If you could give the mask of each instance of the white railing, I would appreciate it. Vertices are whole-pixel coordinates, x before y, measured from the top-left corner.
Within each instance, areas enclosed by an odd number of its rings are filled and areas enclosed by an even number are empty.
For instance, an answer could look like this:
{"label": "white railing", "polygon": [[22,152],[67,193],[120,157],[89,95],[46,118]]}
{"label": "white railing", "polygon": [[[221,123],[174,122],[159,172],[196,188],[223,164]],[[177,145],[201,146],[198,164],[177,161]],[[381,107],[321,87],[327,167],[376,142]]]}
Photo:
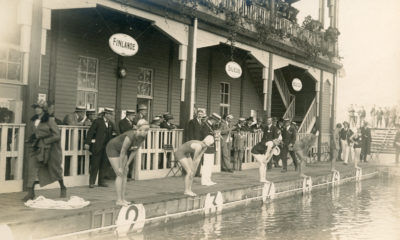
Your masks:
{"label": "white railing", "polygon": [[[84,141],[86,137],[89,126],[80,126],[60,125],[59,128],[61,136],[62,164],[65,185],[70,187],[75,186],[84,186],[89,184],[89,170],[90,152],[85,150],[84,149]],[[44,187],[46,189],[59,187],[58,183],[53,183],[49,185]]]}
{"label": "white railing", "polygon": [[286,83],[285,79],[282,72],[280,70],[276,70],[278,71],[275,71],[275,80],[276,86],[281,96],[283,102],[286,108],[288,108],[290,103],[290,100],[292,95],[289,90]]}
{"label": "white railing", "polygon": [[252,157],[251,153],[251,149],[258,143],[260,142],[263,136],[263,132],[259,131],[261,132],[251,133],[250,132],[246,133],[247,137],[247,144],[245,148],[244,156],[242,164],[242,169],[246,169],[255,168],[259,167],[259,166],[256,160]]}
{"label": "white railing", "polygon": [[24,144],[25,124],[8,124],[0,123],[0,193],[13,192],[17,192],[22,191],[23,185],[23,164]]}
{"label": "white railing", "polygon": [[293,97],[290,104],[286,110],[285,115],[284,113],[283,119],[290,118],[288,119],[293,120],[295,116],[295,96],[293,96]]}
{"label": "white railing", "polygon": [[312,129],[313,126],[311,126],[315,123],[316,119],[317,110],[316,99],[314,98],[303,120],[303,121],[298,130],[298,133],[309,133]]}
{"label": "white railing", "polygon": [[136,157],[135,162],[134,176],[136,180],[159,178],[165,177],[170,170],[171,166],[168,160],[175,157],[172,150],[164,150],[164,145],[172,145],[175,151],[182,143],[183,137],[183,130],[181,129],[174,130],[160,129],[150,129],[147,138],[140,149],[139,149]]}

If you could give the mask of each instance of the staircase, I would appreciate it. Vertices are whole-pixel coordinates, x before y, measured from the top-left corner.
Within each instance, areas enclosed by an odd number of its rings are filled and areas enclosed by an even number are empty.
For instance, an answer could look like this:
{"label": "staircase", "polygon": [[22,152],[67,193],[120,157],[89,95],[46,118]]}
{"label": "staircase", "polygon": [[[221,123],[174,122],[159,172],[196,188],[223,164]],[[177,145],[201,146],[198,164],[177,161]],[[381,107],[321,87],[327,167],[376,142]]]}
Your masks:
{"label": "staircase", "polygon": [[372,136],[371,143],[371,153],[380,154],[394,154],[395,152],[395,148],[394,150],[393,144],[396,132],[396,129],[388,129],[374,128],[372,129],[371,130],[371,138]]}
{"label": "staircase", "polygon": [[306,114],[305,115],[301,125],[300,126],[298,130],[298,134],[301,135],[305,134],[310,133],[316,121],[317,111],[316,99],[314,98]]}

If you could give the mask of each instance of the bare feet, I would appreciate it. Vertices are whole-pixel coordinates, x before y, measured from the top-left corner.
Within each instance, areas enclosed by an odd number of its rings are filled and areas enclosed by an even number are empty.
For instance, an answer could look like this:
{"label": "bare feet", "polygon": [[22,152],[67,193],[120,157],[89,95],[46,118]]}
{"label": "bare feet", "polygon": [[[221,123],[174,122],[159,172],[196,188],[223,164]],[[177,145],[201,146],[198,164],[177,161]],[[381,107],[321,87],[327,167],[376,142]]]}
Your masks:
{"label": "bare feet", "polygon": [[195,194],[195,193],[191,191],[187,191],[187,193],[185,190],[184,195],[185,195],[193,197],[197,196],[197,194]]}
{"label": "bare feet", "polygon": [[125,202],[121,200],[120,201],[116,201],[116,205],[119,206],[127,206],[129,205]]}
{"label": "bare feet", "polygon": [[123,201],[126,205],[130,205],[131,203],[131,202],[126,200],[122,200],[122,203]]}

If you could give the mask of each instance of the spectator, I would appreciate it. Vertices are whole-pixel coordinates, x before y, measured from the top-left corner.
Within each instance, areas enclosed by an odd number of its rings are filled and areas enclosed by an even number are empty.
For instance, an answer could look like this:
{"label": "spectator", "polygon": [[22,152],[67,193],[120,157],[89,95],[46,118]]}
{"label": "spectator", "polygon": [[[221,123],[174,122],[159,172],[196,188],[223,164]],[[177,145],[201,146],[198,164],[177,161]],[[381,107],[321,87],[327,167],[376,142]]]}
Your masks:
{"label": "spectator", "polygon": [[101,118],[96,119],[89,128],[85,142],[85,149],[89,151],[92,139],[95,139],[95,143],[93,144],[92,155],[89,171],[90,172],[89,185],[90,188],[94,188],[97,176],[98,174],[98,185],[101,187],[109,187],[105,182],[106,162],[108,161],[107,156],[105,151],[107,143],[111,140],[112,136],[118,134],[117,130],[114,124],[111,120],[113,116],[114,109],[110,108],[105,108],[104,112],[102,113]]}
{"label": "spectator", "polygon": [[388,128],[389,126],[390,110],[387,106],[384,111],[384,118],[385,124],[385,128]]}
{"label": "spectator", "polygon": [[162,119],[158,116],[154,117],[150,125],[150,128],[160,128],[161,120]]}
{"label": "spectator", "polygon": [[345,165],[349,164],[348,163],[348,158],[351,151],[350,146],[350,139],[353,134],[352,130],[350,129],[350,125],[349,123],[345,121],[343,124],[344,128],[341,130],[340,135],[341,142],[342,146],[342,157],[341,157],[343,160]]}
{"label": "spectator", "polygon": [[148,112],[148,107],[144,104],[139,104],[138,107],[138,111],[136,116],[133,121],[133,125],[137,125],[137,122],[141,119],[145,119],[146,121]]}
{"label": "spectator", "polygon": [[360,161],[368,162],[367,161],[367,156],[370,155],[371,149],[371,143],[372,139],[371,134],[371,130],[368,126],[368,122],[364,122],[364,124],[362,128],[361,129],[361,157]]}
{"label": "spectator", "polygon": [[87,126],[91,126],[91,125],[96,118],[97,118],[96,113],[96,111],[94,110],[87,110],[86,113],[86,117],[87,117],[85,122],[84,125]]}
{"label": "spectator", "polygon": [[389,126],[390,128],[394,128],[396,123],[397,116],[396,107],[393,107],[390,114],[390,122]]}
{"label": "spectator", "polygon": [[247,130],[246,123],[246,119],[244,117],[240,117],[236,125],[235,124],[236,128],[242,128],[240,129],[244,132],[248,132]]}
{"label": "spectator", "polygon": [[221,164],[221,170],[227,172],[233,173],[232,167],[231,164],[231,154],[232,140],[231,133],[235,128],[231,122],[233,118],[232,114],[228,114],[222,119],[221,124],[220,132],[221,136],[221,155],[222,159]]}
{"label": "spectator", "polygon": [[362,137],[361,130],[362,129],[358,128],[355,134],[351,137],[351,141],[353,144],[354,151],[352,151],[352,158],[354,161],[356,167],[358,162],[359,163],[360,162],[360,158],[362,142]]}
{"label": "spectator", "polygon": [[376,127],[376,108],[374,104],[373,107],[371,109],[370,114],[372,127]]}
{"label": "spectator", "polygon": [[263,126],[263,122],[261,117],[259,117],[258,116],[257,121],[256,123],[252,125],[252,132],[261,132],[263,127],[262,124]]}
{"label": "spectator", "polygon": [[176,127],[172,122],[171,124],[170,120],[174,119],[172,114],[168,114],[170,113],[163,115],[164,120],[165,121],[161,122],[160,127],[166,129],[171,130],[176,129]]}
{"label": "spectator", "polygon": [[236,170],[242,171],[242,164],[244,156],[244,153],[246,149],[247,143],[247,136],[245,130],[244,132],[242,128],[237,128],[237,129],[234,133],[233,139],[234,159],[234,165],[233,169]]}
{"label": "spectator", "polygon": [[383,111],[381,107],[380,106],[376,113],[377,119],[376,127],[379,128],[383,127],[382,124],[382,120],[384,112]]}
{"label": "spectator", "polygon": [[47,105],[45,101],[40,101],[32,106],[35,110],[35,114],[31,119],[29,127],[32,134],[27,142],[29,145],[28,150],[29,154],[28,163],[28,178],[27,183],[28,189],[28,193],[23,200],[27,201],[35,198],[35,193],[34,189],[36,184],[38,184],[42,187],[52,183],[58,180],[60,187],[60,197],[66,197],[66,188],[63,181],[62,159],[62,155],[60,139],[60,132],[53,118],[51,118],[47,110]]}
{"label": "spectator", "polygon": [[353,104],[351,104],[348,110],[349,118],[349,124],[355,126],[356,124],[356,119],[355,112]]}
{"label": "spectator", "polygon": [[119,130],[121,134],[133,129],[134,128],[133,121],[135,119],[136,115],[136,111],[134,110],[128,110],[127,109],[125,118],[119,121],[118,126],[119,126]]}
{"label": "spectator", "polygon": [[0,108],[0,123],[12,123],[13,121],[13,115],[14,115],[13,111],[12,111],[7,108]]}
{"label": "spectator", "polygon": [[[201,180],[201,184],[204,185],[209,186],[217,184],[211,180],[212,169],[214,164],[214,159],[216,150],[215,148],[215,144],[214,144],[210,146],[209,146],[205,152],[203,156],[204,156],[203,164],[201,172],[202,172]],[[220,137],[219,133],[219,129],[216,127],[219,123],[221,121],[221,117],[217,114],[213,113],[205,122],[202,126],[201,133],[201,135],[203,139],[209,135],[210,135],[214,136],[214,140]]]}
{"label": "spectator", "polygon": [[365,121],[366,116],[366,112],[363,106],[362,105],[359,111],[359,117],[360,119],[359,126],[362,126],[364,121]]}
{"label": "spectator", "polygon": [[334,129],[333,136],[333,154],[332,159],[336,160],[336,161],[340,160],[338,158],[340,151],[341,147],[340,146],[340,132],[342,128],[342,124],[338,123],[337,125],[336,123],[336,128]]}
{"label": "spectator", "polygon": [[53,117],[53,119],[57,125],[63,125],[63,122],[59,119],[55,117],[55,104],[53,103],[49,103],[48,110],[49,115],[52,119]]}
{"label": "spectator", "polygon": [[291,127],[290,120],[288,119],[284,119],[284,126],[282,130],[282,147],[280,156],[282,160],[282,164],[283,168],[281,172],[287,172],[287,155],[289,152],[292,158],[295,169],[296,172],[297,170],[297,161],[295,153],[293,151],[293,147],[296,141],[296,131],[295,129]]}
{"label": "spectator", "polygon": [[85,114],[86,109],[83,107],[79,107],[78,105],[75,109],[75,112],[71,113],[66,115],[64,119],[64,124],[67,125],[79,126],[83,126],[86,119],[86,112]]}

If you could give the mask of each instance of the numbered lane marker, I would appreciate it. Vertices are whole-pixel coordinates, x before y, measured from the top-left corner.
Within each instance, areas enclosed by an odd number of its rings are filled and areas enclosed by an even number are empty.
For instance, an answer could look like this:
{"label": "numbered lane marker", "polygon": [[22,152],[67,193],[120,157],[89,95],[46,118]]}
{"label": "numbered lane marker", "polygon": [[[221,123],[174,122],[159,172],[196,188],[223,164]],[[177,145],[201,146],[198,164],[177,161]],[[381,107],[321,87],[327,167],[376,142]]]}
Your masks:
{"label": "numbered lane marker", "polygon": [[332,185],[335,186],[339,185],[340,181],[340,172],[336,170],[333,170],[332,173]]}
{"label": "numbered lane marker", "polygon": [[275,186],[273,182],[266,182],[263,187],[262,192],[262,198],[264,203],[265,201],[266,203],[267,199],[272,200],[275,198],[275,192],[276,194]]}
{"label": "numbered lane marker", "polygon": [[303,193],[310,193],[312,190],[312,180],[311,176],[304,176],[303,181],[303,189],[302,187]]}
{"label": "numbered lane marker", "polygon": [[205,215],[206,215],[217,212],[218,213],[222,211],[223,205],[223,199],[222,194],[219,190],[216,195],[211,195],[209,192],[206,196],[205,202],[204,205],[204,209]]}
{"label": "numbered lane marker", "polygon": [[133,232],[141,232],[144,226],[145,222],[145,209],[143,205],[141,204],[132,204],[134,205],[124,206],[121,208],[116,221],[117,228],[116,229],[116,233],[120,236],[126,236],[128,233]]}
{"label": "numbered lane marker", "polygon": [[356,167],[356,181],[361,181],[362,179],[362,168],[358,167]]}

